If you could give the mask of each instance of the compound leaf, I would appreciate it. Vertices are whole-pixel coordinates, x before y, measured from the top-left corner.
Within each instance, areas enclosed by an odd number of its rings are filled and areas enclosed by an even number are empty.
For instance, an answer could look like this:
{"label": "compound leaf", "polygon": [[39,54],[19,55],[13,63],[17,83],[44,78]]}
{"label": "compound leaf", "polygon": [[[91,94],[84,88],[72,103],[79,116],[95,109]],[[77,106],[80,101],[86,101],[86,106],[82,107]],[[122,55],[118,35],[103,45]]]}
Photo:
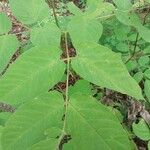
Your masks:
{"label": "compound leaf", "polygon": [[86,80],[102,87],[104,87],[129,95],[138,99],[143,99],[140,88],[136,82],[129,74],[126,68],[121,59],[120,54],[117,54],[113,52],[109,49],[103,46],[99,45],[95,43],[89,43],[91,42],[82,44],[78,50],[77,57],[73,59],[72,64],[73,69],[82,77]]}
{"label": "compound leaf", "polygon": [[[45,137],[44,131],[48,129],[53,127],[62,128],[62,121],[61,121],[63,113],[63,97],[57,92],[53,92],[49,93],[47,92],[39,97],[26,103],[20,107],[19,108],[10,118],[6,124],[6,125],[2,134],[2,145],[3,149],[8,150],[26,150],[34,144],[38,143],[43,140],[46,140],[46,135]],[[50,144],[55,144],[55,140],[56,136],[54,138]]]}
{"label": "compound leaf", "polygon": [[60,58],[60,52],[57,47],[52,46],[51,47],[47,47],[43,48],[39,47],[35,47],[29,50],[22,54],[8,70],[0,80],[0,101],[6,102],[10,104],[18,104],[31,99],[42,93],[47,91],[55,85],[62,77],[65,69],[65,65],[64,63],[60,61],[59,56]]}
{"label": "compound leaf", "polygon": [[19,46],[19,43],[16,37],[17,36],[11,35],[2,35],[4,36],[0,36],[0,73],[4,70],[12,57],[15,52]]}
{"label": "compound leaf", "polygon": [[103,105],[96,101],[97,100],[91,97],[91,96],[80,94],[71,97],[70,100],[68,108],[67,121],[67,132],[70,136],[71,134],[71,139],[68,143],[64,145],[64,149],[67,150],[78,150],[76,149],[85,150],[96,150],[100,149],[105,150],[120,150],[118,149],[127,150],[131,150],[130,143],[126,133],[120,124],[116,116],[107,108]]}

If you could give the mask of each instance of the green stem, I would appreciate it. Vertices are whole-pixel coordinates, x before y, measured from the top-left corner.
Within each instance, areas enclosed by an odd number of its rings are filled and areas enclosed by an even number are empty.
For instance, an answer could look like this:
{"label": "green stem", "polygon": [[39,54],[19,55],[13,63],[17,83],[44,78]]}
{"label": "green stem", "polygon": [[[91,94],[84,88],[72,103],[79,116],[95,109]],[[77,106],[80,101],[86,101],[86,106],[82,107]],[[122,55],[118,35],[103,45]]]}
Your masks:
{"label": "green stem", "polygon": [[59,23],[57,17],[57,15],[55,9],[55,5],[54,0],[51,0],[52,4],[53,16],[54,14],[55,21],[57,26],[59,27]]}
{"label": "green stem", "polygon": [[[66,121],[67,121],[66,119],[67,115],[67,111],[69,98],[69,93],[68,95],[69,89],[69,82],[70,66],[70,59],[69,54],[68,43],[67,36],[67,32],[63,33],[65,34],[65,47],[67,58],[65,60],[67,61],[67,65],[66,67],[67,71],[66,84],[65,96],[64,111],[63,126],[61,134],[59,138],[57,146],[57,150],[59,150],[62,143],[61,143],[63,139],[66,134]],[[57,26],[59,27],[59,24],[55,9],[55,5],[54,0],[48,0],[48,4],[50,5],[51,3],[52,7],[53,13],[55,20]]]}
{"label": "green stem", "polygon": [[136,52],[137,45],[139,37],[139,33],[137,33],[135,42],[134,47],[133,54],[131,56],[125,63],[126,64],[135,56]]}
{"label": "green stem", "polygon": [[67,68],[66,66],[67,71],[66,80],[66,85],[65,96],[65,100],[64,104],[65,108],[64,113],[64,119],[62,133],[60,137],[59,138],[59,144],[61,144],[61,142],[63,139],[63,138],[66,134],[66,130],[67,116],[68,107],[69,97],[69,81],[70,67],[70,59],[69,54],[68,43],[67,36],[67,32],[63,33],[65,34],[65,47],[67,58],[66,57],[67,63]]}
{"label": "green stem", "polygon": [[66,102],[68,102],[69,98],[68,94],[69,90],[69,79],[70,65],[70,59],[68,46],[67,33],[66,31],[65,34],[65,46],[67,58],[66,57],[67,61],[67,75],[66,86],[66,90],[65,94],[66,98]]}
{"label": "green stem", "polygon": [[57,26],[59,27],[59,24],[57,16],[55,9],[55,4],[54,0],[47,0],[49,6],[52,6],[52,9],[55,21]]}
{"label": "green stem", "polygon": [[[133,54],[131,56],[125,63],[126,65],[131,59],[132,61],[132,57],[133,59],[136,53],[136,50],[138,42],[139,37],[139,33],[137,33],[135,42],[134,47]],[[145,25],[146,21],[146,19],[150,11],[150,9],[149,7],[148,11],[145,16],[143,21],[143,25]]]}

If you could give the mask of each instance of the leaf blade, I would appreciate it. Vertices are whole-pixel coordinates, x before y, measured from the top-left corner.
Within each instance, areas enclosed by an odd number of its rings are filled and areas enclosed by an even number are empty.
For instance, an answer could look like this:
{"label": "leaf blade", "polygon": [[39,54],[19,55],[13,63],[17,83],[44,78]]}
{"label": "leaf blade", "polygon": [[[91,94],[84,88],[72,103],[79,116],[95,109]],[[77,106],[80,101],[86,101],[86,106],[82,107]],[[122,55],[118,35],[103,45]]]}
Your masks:
{"label": "leaf blade", "polygon": [[102,87],[105,87],[110,89],[115,90],[124,94],[127,94],[134,97],[138,99],[143,99],[140,88],[136,82],[129,74],[126,68],[123,63],[119,54],[116,54],[109,49],[103,46],[93,43],[89,43],[87,44],[82,44],[78,50],[78,55],[77,57],[73,59],[72,64],[73,69],[82,77],[86,80]]}
{"label": "leaf blade", "polygon": [[45,1],[41,0],[28,0],[24,1],[20,0],[9,0],[10,7],[12,11],[13,12],[17,19],[25,24],[32,24],[37,22],[38,20],[39,22],[46,18],[49,18],[49,8]]}
{"label": "leaf blade", "polygon": [[0,49],[0,72],[1,74],[4,69],[5,69],[11,58],[19,46],[19,43],[16,37],[17,36],[11,35],[2,35],[4,36],[0,36],[0,46],[1,44]]}
{"label": "leaf blade", "polygon": [[60,52],[57,47],[52,46],[47,48],[45,48],[35,47],[22,54],[18,59],[8,70],[2,77],[0,81],[0,100],[4,102],[6,102],[13,105],[19,104],[29,99],[30,99],[34,98],[42,93],[47,91],[55,85],[62,77],[65,70],[65,64],[59,59],[60,55]]}
{"label": "leaf blade", "polygon": [[48,23],[43,26],[45,27],[37,27],[32,29],[31,32],[31,38],[30,38],[32,43],[36,46],[39,45],[39,46],[48,45],[57,45],[58,47],[60,46],[60,42],[61,32],[57,26],[55,25],[57,24],[52,23]]}
{"label": "leaf blade", "polygon": [[[72,97],[70,99],[68,111],[67,122],[67,130],[69,135],[71,135],[72,140],[64,146],[65,146],[65,150],[70,149],[75,150],[79,148],[82,150],[100,149],[111,150],[122,149],[127,150],[131,149],[130,144],[130,143],[126,134],[119,123],[118,119],[113,115],[111,111],[101,104],[100,104],[93,98],[90,96],[81,94],[79,95],[75,95]],[[77,122],[78,120],[78,123],[74,123]]]}
{"label": "leaf blade", "polygon": [[91,41],[92,42],[98,42],[99,39],[102,34],[103,30],[103,27],[100,22],[95,19],[89,19],[84,16],[80,17],[73,17],[68,26],[68,30],[72,40],[73,44],[76,47],[74,48],[78,48],[79,45],[85,42]]}
{"label": "leaf blade", "polygon": [[2,13],[0,13],[0,35],[3,34],[8,33],[11,29],[12,24],[11,23],[10,19],[8,18],[6,14]]}
{"label": "leaf blade", "polygon": [[128,10],[132,8],[132,5],[130,0],[113,0],[113,1],[116,5],[118,9],[123,10]]}
{"label": "leaf blade", "polygon": [[61,95],[57,92],[53,92],[49,93],[47,92],[39,97],[23,105],[12,115],[7,123],[5,128],[2,134],[2,147],[7,150],[21,150],[19,149],[25,150],[27,149],[36,143],[40,142],[42,140],[46,139],[46,137],[44,134],[45,130],[54,126],[60,128],[62,127],[62,123],[61,120],[63,112],[63,99]]}
{"label": "leaf blade", "polygon": [[133,131],[135,134],[137,136],[141,139],[146,141],[150,139],[150,131],[148,126],[144,120],[142,120],[144,119],[140,120],[138,124],[135,124],[135,123],[132,125],[133,129]]}

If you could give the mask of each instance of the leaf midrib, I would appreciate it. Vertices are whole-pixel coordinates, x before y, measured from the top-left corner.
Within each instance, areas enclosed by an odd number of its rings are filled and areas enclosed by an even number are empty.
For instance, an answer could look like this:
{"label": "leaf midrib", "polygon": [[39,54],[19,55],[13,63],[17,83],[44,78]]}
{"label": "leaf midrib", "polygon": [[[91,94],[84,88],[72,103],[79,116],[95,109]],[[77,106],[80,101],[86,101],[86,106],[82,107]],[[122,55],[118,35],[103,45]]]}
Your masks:
{"label": "leaf midrib", "polygon": [[[26,131],[22,132],[21,136],[17,136],[19,137],[15,138],[15,141],[10,144],[8,148],[9,148],[13,145],[14,145],[27,133],[32,129],[34,129],[35,125],[36,126],[45,120],[47,119],[45,118],[49,118],[50,114],[57,114],[55,112],[60,109],[56,109],[52,111],[48,110],[47,109],[47,113],[44,114],[47,114],[43,116],[45,117],[41,117],[41,121],[39,118],[38,121],[36,123],[32,124],[33,126],[32,127],[30,126],[31,127],[27,129],[29,130],[24,130]],[[59,108],[61,107],[56,107]],[[16,141],[16,139],[17,139],[17,140]],[[30,146],[31,146],[31,145],[30,144]]]}
{"label": "leaf midrib", "polygon": [[6,93],[5,94],[3,97],[4,98],[8,96],[6,95],[9,95],[18,89],[23,85],[27,83],[29,81],[37,75],[35,74],[39,74],[37,73],[42,72],[48,68],[55,66],[58,62],[55,60],[54,60],[50,63],[47,64],[49,65],[44,65],[46,66],[39,69],[36,70],[38,71],[36,71],[32,74],[30,75],[32,76],[28,76],[25,81],[24,79],[22,83],[21,81],[20,84],[19,84],[13,89]]}
{"label": "leaf midrib", "polygon": [[78,113],[76,114],[80,114],[79,115],[90,128],[100,137],[103,142],[107,145],[110,150],[114,150],[112,149],[111,148],[105,140],[103,140],[103,139],[96,129],[90,124],[78,110],[70,103],[69,102],[70,105],[73,109],[74,110]]}
{"label": "leaf midrib", "polygon": [[88,62],[90,61],[90,62],[91,63],[88,63],[88,67],[89,66],[92,68],[96,68],[94,69],[99,71],[97,72],[102,72],[105,76],[106,74],[105,78],[107,78],[107,83],[109,81],[112,85],[116,87],[116,89],[121,89],[117,86],[115,86],[117,85],[113,83],[112,79],[108,77],[106,72],[104,71],[102,71],[104,70],[97,67],[96,66],[93,62],[92,62],[89,60],[91,59],[86,58],[86,56],[82,55],[80,56],[82,57],[79,57],[75,60],[79,62],[78,60],[80,59],[83,63],[84,61],[84,64],[86,64],[87,67],[87,64],[86,62]]}

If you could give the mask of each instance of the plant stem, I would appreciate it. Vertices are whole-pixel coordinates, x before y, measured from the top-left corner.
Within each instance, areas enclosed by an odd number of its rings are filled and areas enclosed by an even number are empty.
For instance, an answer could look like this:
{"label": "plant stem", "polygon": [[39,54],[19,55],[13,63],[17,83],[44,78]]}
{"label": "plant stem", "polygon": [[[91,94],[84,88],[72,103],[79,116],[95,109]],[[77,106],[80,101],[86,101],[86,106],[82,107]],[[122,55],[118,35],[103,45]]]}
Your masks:
{"label": "plant stem", "polygon": [[66,83],[65,98],[65,114],[63,115],[65,115],[64,119],[64,123],[63,130],[65,133],[66,123],[67,111],[69,99],[69,81],[70,67],[70,61],[69,54],[68,43],[67,36],[67,32],[65,32],[65,46],[67,58],[67,67],[65,68],[67,68]]}
{"label": "plant stem", "polygon": [[[132,55],[125,63],[126,65],[133,57],[134,59],[135,53],[136,55],[136,50],[139,36],[139,33],[137,33],[137,34],[134,46],[133,54]],[[143,21],[143,25],[145,25],[147,16],[148,16],[150,9],[149,7],[148,11],[145,16]]]}
{"label": "plant stem", "polygon": [[63,33],[65,34],[65,47],[66,53],[67,59],[66,57],[67,62],[66,66],[67,72],[66,79],[66,83],[65,98],[64,104],[65,110],[64,111],[64,115],[63,122],[64,120],[63,125],[63,127],[61,136],[59,138],[59,147],[61,143],[61,141],[62,141],[64,136],[66,135],[66,130],[65,132],[66,128],[67,114],[68,107],[69,97],[69,81],[70,67],[70,59],[69,54],[68,43],[67,36],[67,32]]}
{"label": "plant stem", "polygon": [[66,86],[66,90],[65,94],[66,98],[66,102],[68,102],[69,98],[68,96],[69,88],[69,80],[70,66],[70,59],[68,46],[67,33],[66,31],[65,34],[65,46],[67,58],[67,75]]}
{"label": "plant stem", "polygon": [[137,46],[139,35],[139,33],[137,33],[135,42],[134,47],[133,54],[131,56],[125,63],[126,65],[135,55]]}
{"label": "plant stem", "polygon": [[[66,120],[67,122],[66,118],[67,116],[67,112],[69,97],[69,93],[68,95],[69,89],[69,82],[70,66],[70,59],[69,54],[68,43],[67,36],[67,32],[64,32],[65,38],[65,48],[67,57],[66,59],[67,63],[66,68],[67,72],[66,83],[65,98],[64,103],[64,113],[63,122],[63,126],[61,134],[58,140],[57,149],[58,150],[60,150],[60,146],[63,146],[60,144],[64,144],[62,143],[61,143],[63,139],[66,134]],[[59,27],[59,24],[55,9],[55,5],[54,0],[48,0],[48,4],[50,5],[51,3],[52,7],[53,13],[55,20],[57,26]]]}
{"label": "plant stem", "polygon": [[[96,17],[96,19],[101,19],[108,18],[108,19],[115,16],[115,11],[118,9],[115,9],[113,13],[107,15]],[[133,11],[140,10],[138,11],[145,9],[150,8],[150,5],[140,8],[138,8],[138,7],[130,10],[130,12],[135,12]],[[123,12],[123,11],[122,10],[122,12]],[[125,10],[125,12],[126,12],[126,11]]]}
{"label": "plant stem", "polygon": [[59,27],[59,24],[57,16],[55,9],[55,2],[54,1],[56,0],[47,0],[49,6],[52,6],[52,9],[55,21],[57,26]]}

